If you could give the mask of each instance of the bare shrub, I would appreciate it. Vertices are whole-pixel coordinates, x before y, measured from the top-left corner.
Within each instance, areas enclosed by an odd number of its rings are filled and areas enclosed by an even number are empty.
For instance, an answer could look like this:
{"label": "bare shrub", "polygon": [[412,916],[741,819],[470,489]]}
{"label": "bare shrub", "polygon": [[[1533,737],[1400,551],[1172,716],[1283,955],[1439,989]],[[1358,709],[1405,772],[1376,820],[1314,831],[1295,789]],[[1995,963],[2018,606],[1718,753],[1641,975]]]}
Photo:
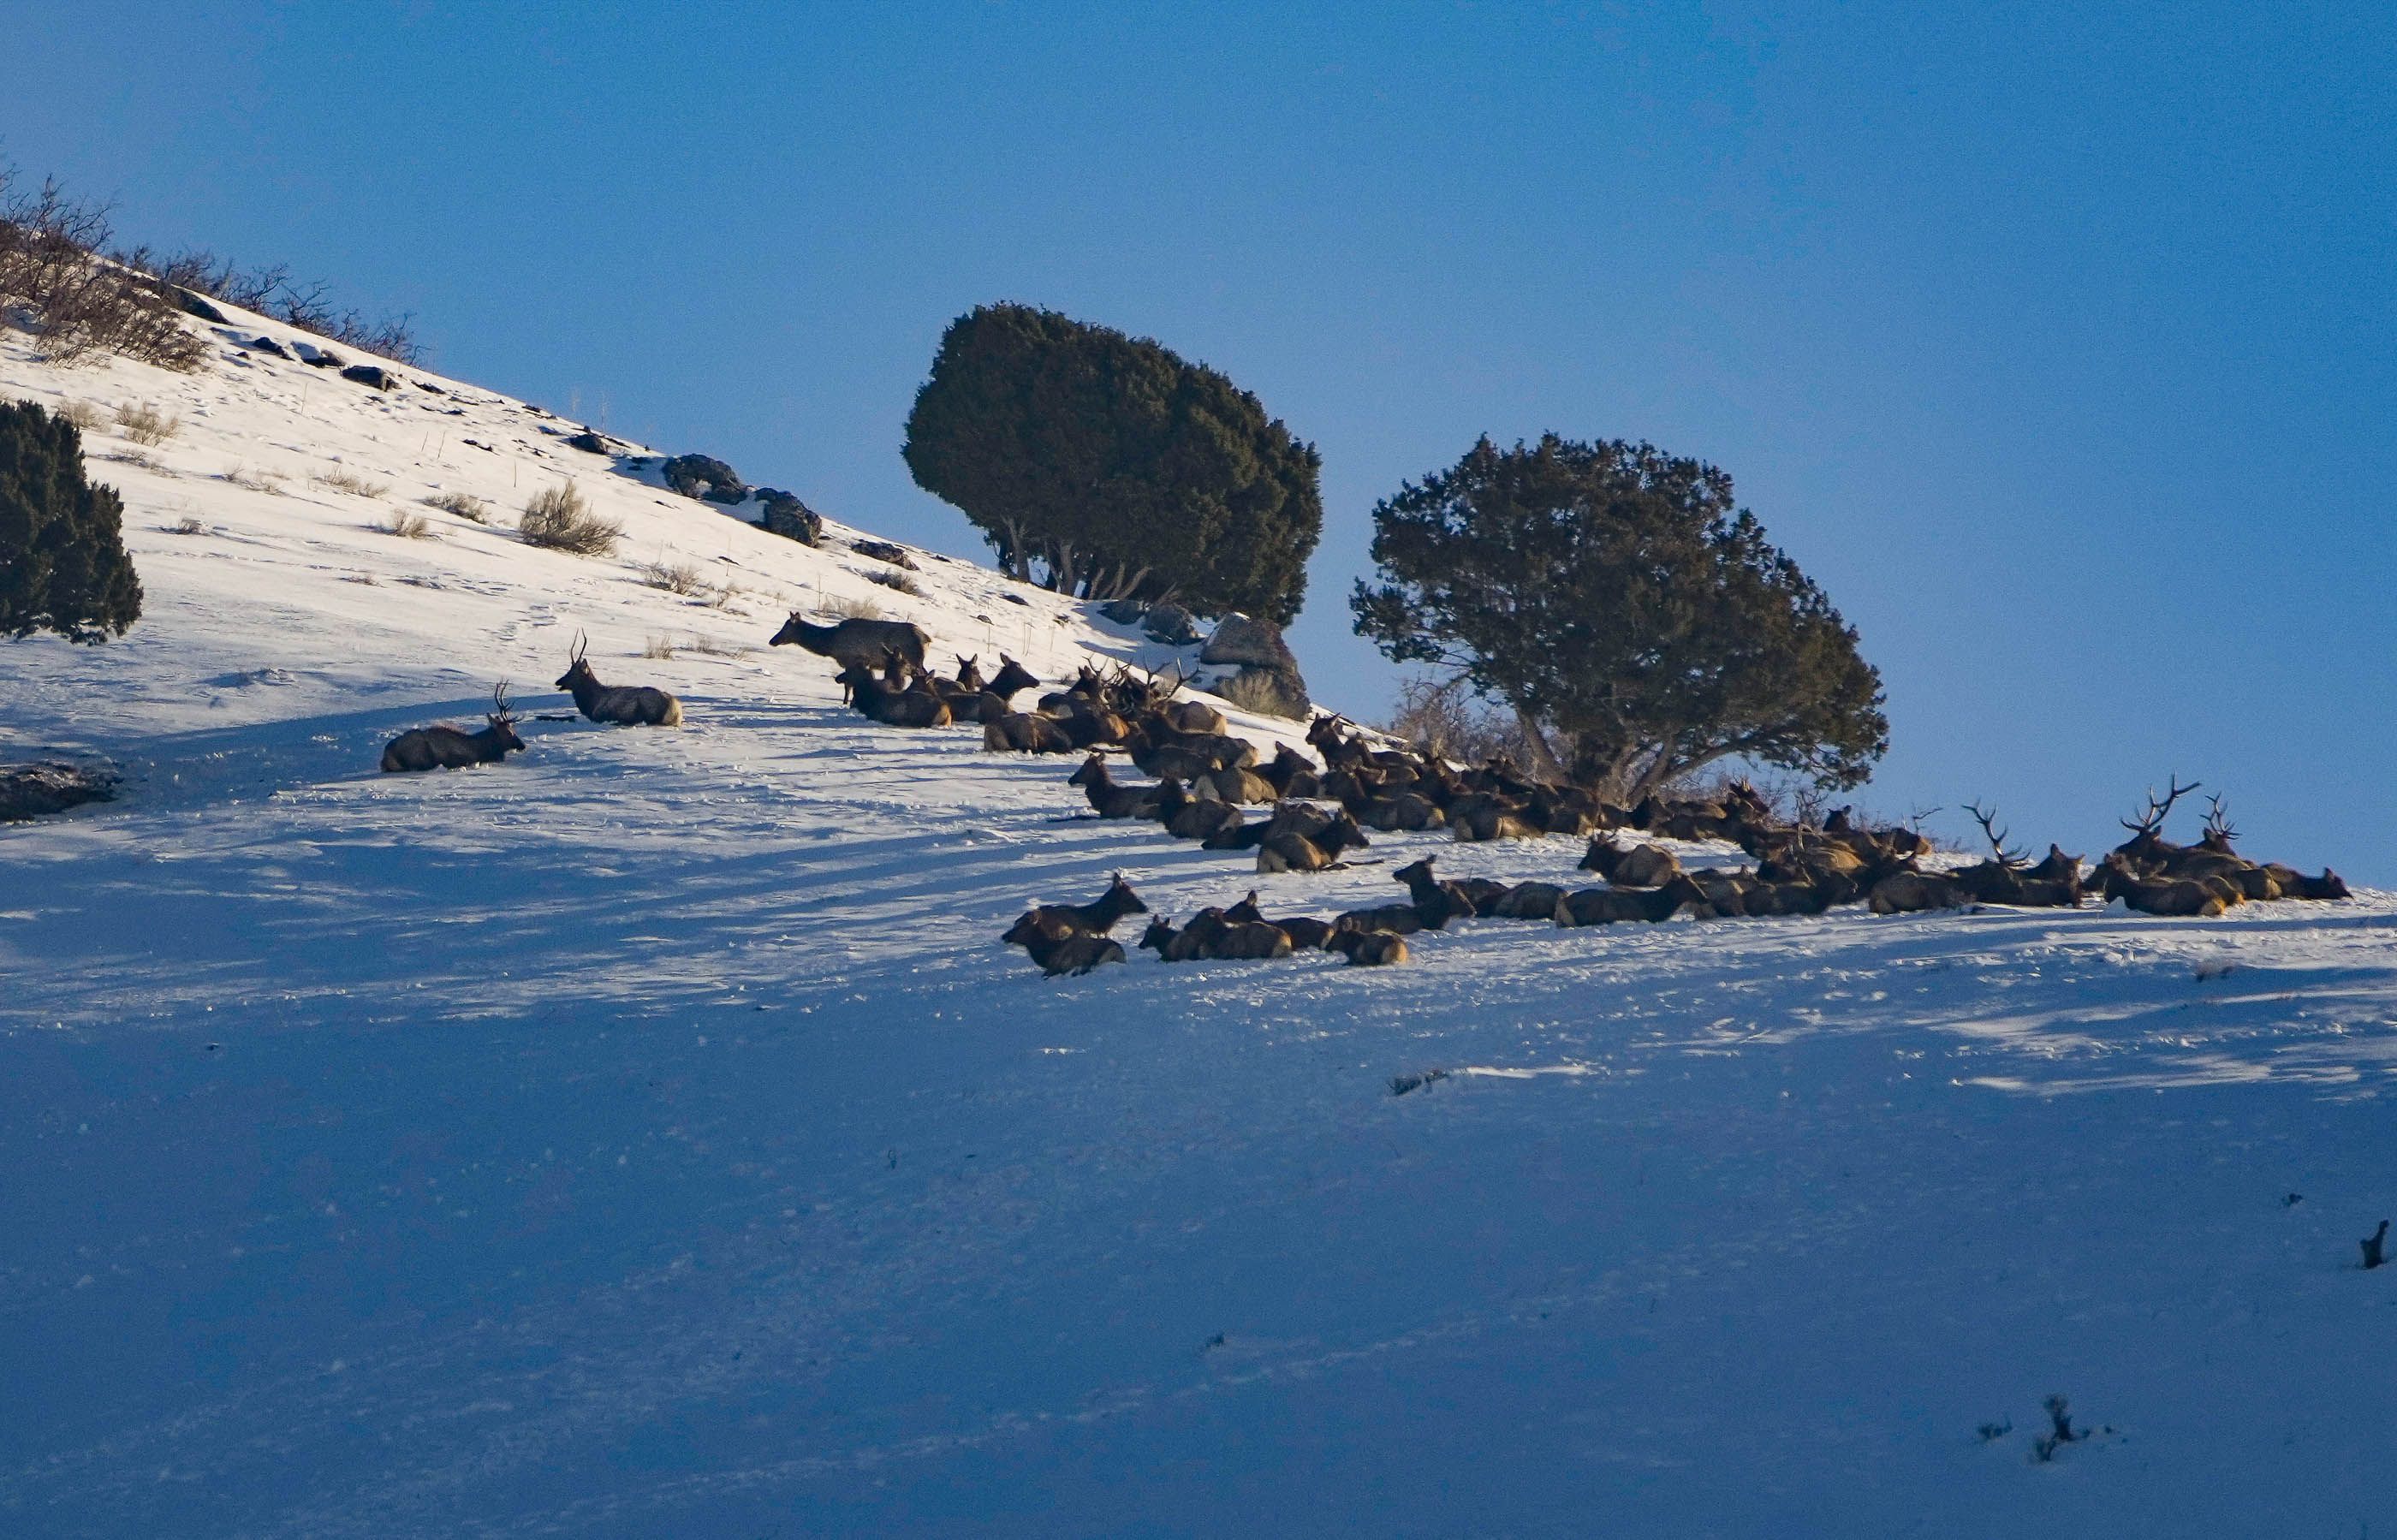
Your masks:
{"label": "bare shrub", "polygon": [[208,533],[208,527],[196,516],[186,516],[167,528],[167,532],[188,536]]}
{"label": "bare shrub", "polygon": [[66,421],[86,436],[99,430],[104,421],[101,411],[94,403],[81,399],[71,399],[61,403],[52,413],[54,417]]}
{"label": "bare shrub", "polygon": [[920,599],[924,594],[913,577],[903,571],[875,571],[864,574],[869,581],[894,591]]}
{"label": "bare shrub", "polygon": [[411,539],[433,539],[435,532],[429,520],[420,514],[405,510],[395,510],[376,527],[383,531],[398,537]]}
{"label": "bare shrub", "polygon": [[1506,757],[1520,764],[1532,764],[1520,725],[1476,700],[1462,677],[1444,681],[1424,678],[1401,684],[1393,714],[1386,725],[1391,734],[1436,757],[1468,764],[1478,764],[1493,757]]}
{"label": "bare shrub", "polygon": [[371,322],[354,308],[337,308],[326,298],[329,286],[321,280],[298,280],[284,264],[246,269],[202,248],[161,257],[144,248],[122,254],[118,260],[168,285],[274,317],[325,338],[407,365],[422,365],[425,352],[413,331],[413,313],[390,314]]}
{"label": "bare shrub", "polygon": [[689,563],[670,564],[660,561],[639,563],[635,569],[636,579],[646,585],[683,596],[702,596],[711,586],[698,569]]}
{"label": "bare shrub", "polygon": [[230,484],[248,490],[277,496],[284,495],[282,474],[262,469],[251,470],[237,466],[222,474],[221,479]]}
{"label": "bare shrub", "polygon": [[127,449],[104,454],[100,458],[114,462],[155,472],[162,472],[163,468],[157,461],[138,449]]}
{"label": "bare shrub", "polygon": [[733,658],[748,657],[754,649],[749,646],[726,642],[715,637],[692,634],[685,644],[688,649],[705,656]]}
{"label": "bare shrub", "polygon": [[652,635],[647,639],[642,654],[645,659],[670,660],[676,655],[676,648],[670,636],[663,635]]}
{"label": "bare shrub", "polygon": [[374,482],[352,471],[340,467],[315,475],[310,478],[317,484],[364,498],[380,499],[391,491],[388,484]]}
{"label": "bare shrub", "polygon": [[884,618],[881,607],[870,598],[836,596],[823,601],[818,608],[820,612],[840,619],[856,619],[877,620]]}
{"label": "bare shrub", "polygon": [[488,523],[491,505],[484,499],[462,492],[440,492],[425,497],[422,501],[426,505],[479,525]]}
{"label": "bare shrub", "polygon": [[181,426],[180,416],[164,413],[153,404],[143,403],[120,405],[114,411],[114,420],[121,434],[130,442],[146,447],[156,446],[174,436]]}
{"label": "bare shrub", "polygon": [[56,179],[46,179],[38,191],[12,193],[13,170],[0,164],[0,311],[19,310],[51,361],[70,364],[98,353],[112,353],[187,373],[196,368],[207,354],[204,342],[185,328],[178,301],[171,291],[145,275],[103,254],[113,235],[108,208],[70,197]]}
{"label": "bare shrub", "polygon": [[569,483],[562,483],[538,493],[528,505],[519,525],[520,537],[529,544],[587,556],[610,554],[623,534],[623,524],[596,516],[582,494]]}
{"label": "bare shrub", "polygon": [[1211,687],[1212,690],[1231,704],[1244,711],[1256,715],[1292,717],[1305,713],[1293,713],[1288,694],[1269,672],[1256,671],[1239,674],[1218,685]]}

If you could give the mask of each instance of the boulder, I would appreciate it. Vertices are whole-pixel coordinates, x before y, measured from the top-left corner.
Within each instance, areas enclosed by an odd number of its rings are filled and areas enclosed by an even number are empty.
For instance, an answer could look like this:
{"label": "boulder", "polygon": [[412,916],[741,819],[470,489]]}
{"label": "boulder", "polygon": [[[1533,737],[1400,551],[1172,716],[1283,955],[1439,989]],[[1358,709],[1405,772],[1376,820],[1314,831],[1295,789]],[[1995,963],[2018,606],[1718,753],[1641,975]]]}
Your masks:
{"label": "boulder", "polygon": [[283,344],[269,337],[261,335],[251,340],[248,345],[252,351],[266,354],[275,357],[288,359],[293,355]]}
{"label": "boulder", "polygon": [[1175,604],[1160,604],[1149,609],[1143,622],[1143,630],[1151,639],[1168,646],[1185,646],[1200,640],[1195,619],[1186,609]]}
{"label": "boulder", "polygon": [[660,469],[667,487],[683,495],[730,505],[746,500],[749,489],[727,463],[708,456],[687,453],[667,459]]}
{"label": "boulder", "polygon": [[1287,669],[1295,675],[1298,665],[1277,625],[1235,612],[1220,621],[1199,654],[1200,663],[1213,664],[1236,664]]}
{"label": "boulder", "polygon": [[569,447],[595,454],[607,455],[613,454],[609,441],[596,431],[587,428],[581,432],[567,437],[564,442]]}
{"label": "boulder", "polygon": [[20,821],[57,813],[85,803],[113,799],[120,778],[111,770],[55,762],[0,766],[0,823]]}
{"label": "boulder", "polygon": [[911,571],[921,570],[904,548],[893,543],[871,540],[857,540],[850,542],[850,548],[860,555]]}
{"label": "boulder", "polygon": [[1148,613],[1150,607],[1146,601],[1135,598],[1125,598],[1113,601],[1102,607],[1100,613],[1107,621],[1119,624],[1136,624]]}
{"label": "boulder", "polygon": [[311,367],[339,368],[346,367],[346,360],[337,354],[304,342],[294,342],[293,346],[299,354],[302,362]]}
{"label": "boulder", "polygon": [[341,378],[379,391],[396,391],[402,382],[395,374],[378,366],[361,365],[344,368],[341,371]]}
{"label": "boulder", "polygon": [[822,533],[823,519],[795,495],[779,489],[768,488],[758,489],[764,512],[759,527],[770,532],[812,547],[818,543]]}
{"label": "boulder", "polygon": [[222,312],[202,296],[187,288],[177,288],[174,292],[175,301],[183,312],[208,323],[221,325],[226,323],[226,318]]}

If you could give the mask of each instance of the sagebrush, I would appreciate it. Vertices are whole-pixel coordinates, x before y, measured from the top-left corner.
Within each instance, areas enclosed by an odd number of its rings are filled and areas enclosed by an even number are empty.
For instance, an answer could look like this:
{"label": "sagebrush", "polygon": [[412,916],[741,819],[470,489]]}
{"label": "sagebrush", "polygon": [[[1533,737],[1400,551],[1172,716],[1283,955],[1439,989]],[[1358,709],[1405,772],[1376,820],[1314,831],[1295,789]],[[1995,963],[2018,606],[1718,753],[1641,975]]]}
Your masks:
{"label": "sagebrush", "polygon": [[612,553],[623,531],[622,523],[595,515],[583,494],[569,483],[560,483],[533,496],[519,522],[519,536],[529,544],[583,556],[601,556]]}

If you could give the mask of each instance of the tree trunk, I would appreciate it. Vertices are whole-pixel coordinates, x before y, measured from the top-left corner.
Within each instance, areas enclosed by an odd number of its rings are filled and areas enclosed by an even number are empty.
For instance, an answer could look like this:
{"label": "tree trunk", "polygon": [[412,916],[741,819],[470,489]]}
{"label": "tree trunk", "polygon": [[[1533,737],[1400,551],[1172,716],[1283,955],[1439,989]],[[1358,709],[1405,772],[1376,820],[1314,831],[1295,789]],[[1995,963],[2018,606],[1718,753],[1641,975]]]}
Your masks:
{"label": "tree trunk", "polygon": [[1537,718],[1520,705],[1516,705],[1515,714],[1533,759],[1533,770],[1539,778],[1557,783],[1566,783],[1570,778]]}

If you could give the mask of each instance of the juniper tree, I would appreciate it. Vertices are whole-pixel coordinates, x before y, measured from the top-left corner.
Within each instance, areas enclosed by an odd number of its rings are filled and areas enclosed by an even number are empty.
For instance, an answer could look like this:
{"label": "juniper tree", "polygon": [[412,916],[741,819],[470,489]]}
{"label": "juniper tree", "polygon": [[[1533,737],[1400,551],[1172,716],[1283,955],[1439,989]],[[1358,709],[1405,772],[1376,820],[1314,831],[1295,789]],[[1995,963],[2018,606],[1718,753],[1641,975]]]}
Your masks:
{"label": "juniper tree", "polygon": [[907,422],[904,455],[917,484],[957,507],[991,542],[1003,567],[1024,582],[1038,576],[1051,588],[1095,598],[1171,596],[1202,613],[1239,610],[1286,623],[1303,602],[1306,562],[1320,534],[1319,456],[1221,372],[1185,360],[1157,342],[1024,305],[984,305],[950,324]]}
{"label": "juniper tree", "polygon": [[1860,784],[1888,743],[1878,673],[1859,655],[1856,636],[1825,596],[1734,502],[1730,475],[1713,466],[1624,441],[1572,442],[1551,435],[1502,450],[1484,436],[1460,462],[1376,505],[1372,549],[1381,582],[1358,583],[1351,600],[1359,629],[1394,661],[1446,666],[1481,695],[1512,708],[1543,770],[1574,773],[1630,801],[1725,758],[1795,770],[1833,789]]}
{"label": "juniper tree", "polygon": [[73,423],[29,401],[0,405],[0,629],[19,638],[46,629],[78,641],[98,642],[127,631],[141,613],[142,592],[121,537],[122,503],[114,490],[87,482],[78,431]]}

